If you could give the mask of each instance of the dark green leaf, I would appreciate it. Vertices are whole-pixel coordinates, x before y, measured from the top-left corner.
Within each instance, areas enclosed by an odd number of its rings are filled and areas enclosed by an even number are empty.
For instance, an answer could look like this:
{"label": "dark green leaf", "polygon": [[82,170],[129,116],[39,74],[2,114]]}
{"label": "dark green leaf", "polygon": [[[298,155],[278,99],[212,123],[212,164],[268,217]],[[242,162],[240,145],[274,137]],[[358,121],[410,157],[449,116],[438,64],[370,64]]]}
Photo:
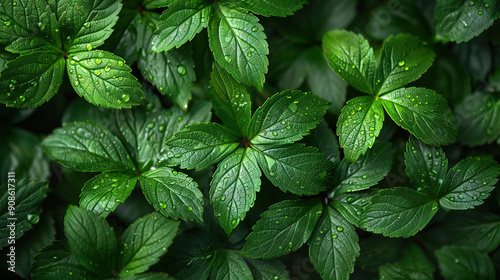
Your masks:
{"label": "dark green leaf", "polygon": [[405,269],[399,266],[388,263],[384,265],[379,267],[379,274],[381,279],[394,280],[430,280],[435,279],[432,277],[432,273],[423,272],[419,271],[413,271]]}
{"label": "dark green leaf", "polygon": [[365,209],[362,219],[362,227],[375,233],[381,233],[385,236],[396,237],[402,237],[406,238],[414,235],[425,227],[438,210],[438,204],[433,198],[426,194],[420,193],[412,189],[397,187],[399,188],[381,190],[378,195],[371,198],[370,203]]}
{"label": "dark green leaf", "polygon": [[246,242],[242,250],[242,254],[254,258],[260,258],[269,259],[288,254],[289,252],[297,250],[308,240],[312,233],[315,225],[322,213],[322,204],[317,199],[311,200],[290,200],[284,201],[271,205],[268,210],[261,214],[261,218],[252,228],[253,232],[246,238]]}
{"label": "dark green leaf", "polygon": [[432,275],[435,269],[433,264],[426,254],[422,248],[414,243],[405,243],[403,255],[395,264],[399,266],[404,269],[415,271],[424,272]]}
{"label": "dark green leaf", "polygon": [[222,0],[221,2],[229,3],[243,8],[249,10],[254,13],[268,17],[273,16],[285,17],[291,15],[296,11],[302,8],[302,6],[307,2],[304,0]]}
{"label": "dark green leaf", "polygon": [[495,272],[493,264],[491,260],[486,253],[482,253],[471,247],[465,246],[447,246],[435,251],[442,275],[447,279],[462,280],[476,279],[489,280],[495,280]]}
{"label": "dark green leaf", "polygon": [[252,279],[252,275],[250,270],[243,258],[235,251],[223,249],[219,249],[214,256],[212,272],[210,279],[219,280],[243,280]]}
{"label": "dark green leaf", "polygon": [[289,280],[289,277],[285,267],[282,263],[277,260],[270,260],[266,261],[255,259],[246,259],[247,263],[251,269],[253,275],[253,279],[258,280],[274,280],[278,279],[283,280]]}
{"label": "dark green leaf", "polygon": [[312,131],[312,137],[314,140],[314,146],[318,147],[320,152],[326,155],[326,159],[330,161],[336,166],[340,161],[340,154],[338,141],[336,136],[324,118],[318,125],[316,129]]}
{"label": "dark green leaf", "polygon": [[351,223],[358,227],[360,227],[364,207],[369,204],[370,200],[374,195],[378,194],[378,190],[374,189],[364,191],[360,191],[349,193],[336,194],[331,204],[337,211],[341,213],[344,218]]}

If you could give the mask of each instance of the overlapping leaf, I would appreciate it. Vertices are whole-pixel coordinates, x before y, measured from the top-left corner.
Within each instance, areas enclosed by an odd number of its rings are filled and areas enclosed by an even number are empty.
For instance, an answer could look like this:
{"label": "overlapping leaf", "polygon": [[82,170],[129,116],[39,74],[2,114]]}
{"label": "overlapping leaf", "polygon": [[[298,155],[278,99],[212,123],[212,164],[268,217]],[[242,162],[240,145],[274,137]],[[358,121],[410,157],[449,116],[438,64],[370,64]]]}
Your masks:
{"label": "overlapping leaf", "polygon": [[459,280],[472,279],[479,279],[492,280],[496,279],[495,274],[494,266],[491,260],[487,254],[479,251],[471,247],[465,246],[445,246],[435,252],[441,270],[441,274],[448,279],[455,279]]}
{"label": "overlapping leaf", "polygon": [[291,15],[296,11],[302,8],[302,6],[307,2],[304,0],[237,0],[233,1],[229,0],[222,0],[222,2],[231,3],[236,6],[238,6],[249,10],[254,13],[262,15],[267,17],[272,16],[276,16],[283,17]]}

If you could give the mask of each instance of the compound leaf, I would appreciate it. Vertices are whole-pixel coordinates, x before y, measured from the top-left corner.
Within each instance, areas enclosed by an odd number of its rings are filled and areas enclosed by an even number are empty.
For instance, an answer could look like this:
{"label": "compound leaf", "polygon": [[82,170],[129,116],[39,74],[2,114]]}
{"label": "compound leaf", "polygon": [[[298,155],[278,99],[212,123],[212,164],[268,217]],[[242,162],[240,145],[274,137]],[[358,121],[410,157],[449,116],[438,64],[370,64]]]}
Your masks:
{"label": "compound leaf", "polygon": [[221,249],[216,251],[212,265],[213,265],[211,279],[218,280],[241,280],[252,279],[252,275],[250,270],[248,266],[244,260],[236,251]]}

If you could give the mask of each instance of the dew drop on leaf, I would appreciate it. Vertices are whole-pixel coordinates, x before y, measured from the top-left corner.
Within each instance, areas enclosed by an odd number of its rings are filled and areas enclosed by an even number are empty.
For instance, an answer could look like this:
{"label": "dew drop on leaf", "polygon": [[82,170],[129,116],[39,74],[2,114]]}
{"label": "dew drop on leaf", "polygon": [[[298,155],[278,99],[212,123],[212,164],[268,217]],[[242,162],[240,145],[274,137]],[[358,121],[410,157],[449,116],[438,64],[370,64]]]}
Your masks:
{"label": "dew drop on leaf", "polygon": [[401,61],[397,64],[400,66],[404,66],[405,65],[405,61],[403,61],[405,60]]}
{"label": "dew drop on leaf", "polygon": [[227,62],[231,62],[232,61],[232,57],[228,55],[227,56],[226,54],[225,59]]}
{"label": "dew drop on leaf", "polygon": [[343,230],[343,228],[339,226],[336,228],[338,232],[342,232]]}
{"label": "dew drop on leaf", "polygon": [[168,207],[167,206],[165,203],[161,202],[159,204],[160,207],[164,208]]}
{"label": "dew drop on leaf", "polygon": [[20,96],[19,97],[20,101],[24,102],[25,101],[25,97],[22,95]]}
{"label": "dew drop on leaf", "polygon": [[253,26],[255,27],[251,27],[253,28],[251,29],[253,32],[257,32],[258,31],[258,27],[257,26]]}
{"label": "dew drop on leaf", "polygon": [[93,47],[92,46],[89,42],[86,46],[86,48],[88,51],[92,50]]}
{"label": "dew drop on leaf", "polygon": [[177,70],[178,74],[183,75],[187,74],[186,73],[186,69],[185,67],[181,65],[182,66],[178,66]]}
{"label": "dew drop on leaf", "polygon": [[127,94],[123,94],[122,97],[123,101],[128,102],[130,100],[130,96]]}

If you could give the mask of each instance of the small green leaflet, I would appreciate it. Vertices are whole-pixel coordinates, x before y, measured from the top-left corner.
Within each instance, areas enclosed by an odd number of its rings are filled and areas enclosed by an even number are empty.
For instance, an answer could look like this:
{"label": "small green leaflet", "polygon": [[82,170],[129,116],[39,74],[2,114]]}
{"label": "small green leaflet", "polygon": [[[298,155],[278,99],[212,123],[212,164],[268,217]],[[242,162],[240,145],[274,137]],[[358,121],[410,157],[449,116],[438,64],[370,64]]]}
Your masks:
{"label": "small green leaflet", "polygon": [[370,189],[370,190],[351,192],[353,193],[347,193],[337,194],[336,192],[333,201],[329,204],[338,211],[344,218],[355,226],[360,227],[362,220],[361,220],[363,212],[364,212],[363,208],[368,205],[372,197],[378,194],[378,189]]}
{"label": "small green leaflet", "polygon": [[385,236],[394,237],[402,237],[406,238],[414,235],[420,230],[424,228],[438,210],[438,203],[430,196],[407,188],[397,187],[399,188],[381,190],[378,195],[371,198],[371,203],[365,207],[365,212],[362,217],[362,222],[361,226],[375,233],[381,233]]}
{"label": "small green leaflet", "polygon": [[265,79],[264,74],[267,73],[268,60],[266,56],[269,52],[268,46],[263,28],[258,22],[258,18],[254,15],[249,13],[245,10],[237,7],[232,8],[221,2],[219,2],[215,8],[215,13],[210,22],[209,31],[209,44],[216,61],[238,81],[253,86],[262,91]]}
{"label": "small green leaflet", "polygon": [[66,63],[69,77],[73,87],[77,93],[91,103],[96,105],[100,105],[106,108],[129,108],[135,105],[145,105],[147,101],[136,78],[131,73],[130,67],[119,57],[111,53],[103,51],[87,51],[72,54]]}
{"label": "small green leaflet", "polygon": [[176,219],[180,218],[184,220],[193,220],[203,223],[203,195],[199,189],[197,183],[186,175],[166,167],[162,167],[145,172],[139,177],[139,180],[144,194],[149,203],[154,206],[156,210],[169,217]]}
{"label": "small green leaflet", "polygon": [[325,114],[328,107],[328,103],[314,95],[297,91],[284,91],[274,95],[270,98],[260,107],[256,111],[250,122],[248,130],[248,137],[252,144],[285,144],[294,142],[301,139],[303,135],[309,134],[309,130],[313,129],[321,121],[321,117]]}
{"label": "small green leaflet", "polygon": [[465,246],[445,246],[435,252],[442,275],[447,279],[455,279],[460,280],[477,279],[492,280],[496,279],[494,266],[491,260],[487,254],[479,251],[471,247]]}
{"label": "small green leaflet", "polygon": [[370,148],[371,148],[383,125],[384,117],[384,112],[380,101],[370,96],[361,96],[348,101],[346,106],[343,107],[337,123],[337,134],[340,138],[340,147],[344,148],[344,152],[345,156],[349,161],[354,162]]}
{"label": "small green leaflet", "polygon": [[120,140],[108,130],[101,126],[90,122],[85,123],[81,122],[76,122],[72,124],[66,124],[61,128],[57,129],[41,143],[42,148],[50,155],[52,159],[63,165],[71,168],[77,171],[128,171],[135,170],[134,165]]}
{"label": "small green leaflet", "polygon": [[309,246],[309,252],[310,258],[316,270],[322,277],[322,279],[333,279],[338,280],[343,279],[348,280],[349,276],[354,270],[354,263],[359,254],[360,248],[358,242],[358,237],[355,230],[355,227],[342,217],[343,216],[330,206],[326,206],[321,217],[317,223],[316,228],[308,242]]}
{"label": "small green leaflet", "polygon": [[147,271],[150,266],[158,262],[159,258],[165,254],[168,248],[172,243],[178,229],[180,222],[171,220],[158,213],[152,213],[140,218],[127,228],[119,240],[120,259],[118,267],[120,277],[129,276]]}
{"label": "small green leaflet", "polygon": [[215,215],[219,217],[219,221],[221,226],[229,236],[232,231],[245,216],[248,211],[253,205],[256,198],[256,194],[260,189],[260,180],[261,172],[256,162],[255,155],[256,151],[250,148],[239,148],[219,163],[211,181],[210,196],[210,200],[214,208]]}
{"label": "small green leaflet", "polygon": [[380,97],[381,102],[389,115],[394,121],[397,124],[408,131],[427,144],[444,145],[455,142],[458,134],[454,118],[450,109],[445,99],[431,90],[423,88],[400,88]]}
{"label": "small green leaflet", "polygon": [[[26,231],[30,230],[39,220],[39,216],[42,211],[42,204],[45,199],[48,188],[48,181],[40,182],[36,180],[32,180],[22,179],[18,181],[12,178],[0,187],[1,194],[0,201],[1,224],[0,235],[0,248],[3,248],[9,244],[14,244],[13,241],[22,237]],[[15,204],[13,209],[11,203],[10,196],[15,196]],[[11,235],[11,230],[14,230],[15,236]],[[14,220],[15,226],[11,226]]]}
{"label": "small green leaflet", "polygon": [[374,93],[373,86],[373,81],[376,70],[376,62],[373,51],[368,42],[363,36],[344,30],[334,30],[325,34],[323,41],[323,47],[324,53],[332,69],[340,76],[352,86],[360,91],[371,94]]}
{"label": "small green leaflet", "polygon": [[247,236],[245,245],[242,250],[242,254],[254,258],[260,258],[269,259],[284,255],[299,248],[308,240],[312,233],[315,225],[322,213],[322,203],[318,200],[315,199],[311,200],[290,200],[277,203],[270,206],[269,209],[262,214],[260,219],[252,228],[253,232]]}
{"label": "small green leaflet", "polygon": [[498,17],[497,12],[497,1],[491,0],[480,0],[476,1],[458,0],[438,0],[434,11],[435,27],[437,37],[447,41],[452,41],[459,43],[468,41],[482,33],[482,32],[493,24],[495,18]]}
{"label": "small green leaflet", "polygon": [[212,265],[213,265],[212,271],[210,279],[219,280],[245,280],[253,278],[250,270],[243,258],[236,251],[223,249],[218,249],[220,250],[216,251]]}
{"label": "small green leaflet", "polygon": [[222,0],[222,2],[234,5],[249,10],[254,13],[268,17],[273,16],[285,17],[291,15],[296,11],[302,8],[302,6],[307,2],[304,0]]}
{"label": "small green leaflet", "polygon": [[500,165],[493,160],[477,157],[473,158],[469,157],[461,161],[457,164],[449,171],[442,184],[438,194],[440,198],[439,203],[444,207],[450,209],[461,210],[470,209],[483,203],[483,200],[487,198],[490,192],[494,189],[494,185],[498,182],[497,178],[500,174]]}

